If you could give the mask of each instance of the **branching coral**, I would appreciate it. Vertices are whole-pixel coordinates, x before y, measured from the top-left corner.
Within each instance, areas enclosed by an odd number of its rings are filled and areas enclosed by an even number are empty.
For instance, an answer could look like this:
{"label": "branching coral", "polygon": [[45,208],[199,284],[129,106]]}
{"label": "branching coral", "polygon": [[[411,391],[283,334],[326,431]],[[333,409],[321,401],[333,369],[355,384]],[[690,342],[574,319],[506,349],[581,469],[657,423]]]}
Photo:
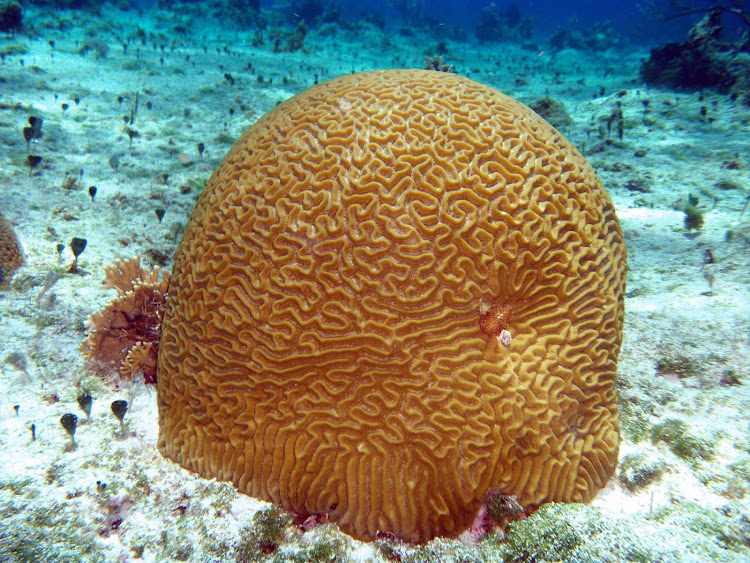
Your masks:
{"label": "branching coral", "polygon": [[96,366],[103,379],[116,384],[121,380],[130,380],[142,373],[146,384],[154,384],[156,380],[156,363],[163,312],[169,285],[169,275],[157,266],[150,271],[144,270],[140,265],[140,256],[124,261],[118,261],[112,266],[105,268],[105,287],[116,289],[118,296],[103,309],[92,314],[86,322],[87,336],[80,348],[89,362]]}
{"label": "branching coral", "polygon": [[717,18],[722,14],[729,14],[734,16],[750,29],[750,11],[744,0],[714,0],[700,3],[682,0],[669,0],[665,3],[657,2],[650,0],[639,5],[639,9],[647,16],[665,21],[698,14],[715,14]]}

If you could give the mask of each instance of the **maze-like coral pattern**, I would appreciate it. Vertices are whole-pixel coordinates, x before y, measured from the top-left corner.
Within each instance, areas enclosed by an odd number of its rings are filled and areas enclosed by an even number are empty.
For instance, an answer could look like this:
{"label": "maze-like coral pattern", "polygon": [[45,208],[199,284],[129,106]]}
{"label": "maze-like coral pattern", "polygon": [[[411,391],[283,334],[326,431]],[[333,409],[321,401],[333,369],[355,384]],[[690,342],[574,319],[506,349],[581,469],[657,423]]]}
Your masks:
{"label": "maze-like coral pattern", "polygon": [[[213,175],[192,216],[175,259],[159,355],[159,449],[168,457],[205,476],[232,481],[242,492],[271,501],[299,514],[326,514],[354,537],[370,540],[381,530],[415,542],[466,529],[488,491],[516,496],[525,507],[549,501],[587,501],[607,482],[616,464],[619,439],[614,383],[622,329],[626,250],[612,204],[588,163],[559,133],[526,107],[494,90],[460,76],[428,71],[400,70],[355,74],[318,85],[275,108],[246,132]],[[481,330],[478,321],[490,302],[512,312],[504,322],[513,339],[508,348]]]}
{"label": "maze-like coral pattern", "polygon": [[16,270],[22,266],[25,262],[25,258],[23,249],[17,237],[12,224],[4,215],[0,209],[0,290],[4,290],[9,288],[11,279]]}

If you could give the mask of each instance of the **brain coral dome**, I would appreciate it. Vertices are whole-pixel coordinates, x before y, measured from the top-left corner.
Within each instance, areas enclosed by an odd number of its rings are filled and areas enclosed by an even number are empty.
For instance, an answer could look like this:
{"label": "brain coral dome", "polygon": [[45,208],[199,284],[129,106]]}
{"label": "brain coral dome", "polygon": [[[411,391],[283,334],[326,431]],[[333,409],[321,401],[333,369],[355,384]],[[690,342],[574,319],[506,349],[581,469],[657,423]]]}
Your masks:
{"label": "brain coral dome", "polygon": [[159,449],[165,456],[206,477],[231,481],[241,492],[270,501],[300,515],[326,514],[353,537],[370,541],[380,530],[414,542],[461,534],[491,492],[514,496],[528,509],[549,501],[589,501],[607,482],[616,466],[619,438],[614,376],[622,338],[626,251],[613,204],[587,161],[561,134],[528,108],[493,89],[460,76],[433,71],[393,70],[347,75],[316,86],[277,106],[242,135],[212,176],[193,213],[175,257],[158,358]]}

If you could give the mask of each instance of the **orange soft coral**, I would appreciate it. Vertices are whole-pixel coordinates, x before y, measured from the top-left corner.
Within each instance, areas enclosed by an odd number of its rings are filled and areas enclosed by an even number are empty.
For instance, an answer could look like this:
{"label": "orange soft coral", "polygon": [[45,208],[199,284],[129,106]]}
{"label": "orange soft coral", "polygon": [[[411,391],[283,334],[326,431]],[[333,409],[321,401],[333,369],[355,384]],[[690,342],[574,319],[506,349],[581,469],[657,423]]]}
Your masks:
{"label": "orange soft coral", "polygon": [[87,337],[80,347],[88,361],[95,365],[104,379],[117,383],[119,379],[127,380],[142,374],[146,384],[154,384],[156,380],[156,362],[161,325],[169,284],[169,275],[155,267],[149,272],[140,267],[140,256],[124,261],[117,261],[114,266],[105,268],[105,287],[117,289],[118,295],[105,308],[92,314],[86,322]]}

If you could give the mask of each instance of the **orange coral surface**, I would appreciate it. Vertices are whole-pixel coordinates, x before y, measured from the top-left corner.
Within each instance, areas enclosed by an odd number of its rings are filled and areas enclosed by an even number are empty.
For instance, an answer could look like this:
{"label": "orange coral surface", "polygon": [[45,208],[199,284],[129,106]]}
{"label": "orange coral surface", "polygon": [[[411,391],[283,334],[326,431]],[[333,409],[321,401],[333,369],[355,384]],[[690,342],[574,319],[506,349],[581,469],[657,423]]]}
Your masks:
{"label": "orange coral surface", "polygon": [[23,250],[10,221],[9,221],[0,210],[0,290],[9,288],[12,277],[16,270],[22,266],[25,262],[25,258]]}
{"label": "orange coral surface", "polygon": [[[626,250],[612,203],[589,164],[565,138],[531,110],[503,94],[460,76],[430,71],[396,70],[351,74],[314,87],[277,107],[244,133],[211,178],[189,222],[176,255],[158,359],[159,449],[167,456],[204,476],[232,481],[242,492],[275,502],[299,514],[325,514],[358,539],[373,539],[380,530],[417,543],[439,535],[456,535],[466,528],[489,492],[512,495],[526,508],[550,501],[589,501],[607,482],[615,468],[620,441],[614,380],[622,335]],[[513,340],[494,338],[496,330],[508,331]],[[494,321],[486,316],[489,304],[496,309]]]}

